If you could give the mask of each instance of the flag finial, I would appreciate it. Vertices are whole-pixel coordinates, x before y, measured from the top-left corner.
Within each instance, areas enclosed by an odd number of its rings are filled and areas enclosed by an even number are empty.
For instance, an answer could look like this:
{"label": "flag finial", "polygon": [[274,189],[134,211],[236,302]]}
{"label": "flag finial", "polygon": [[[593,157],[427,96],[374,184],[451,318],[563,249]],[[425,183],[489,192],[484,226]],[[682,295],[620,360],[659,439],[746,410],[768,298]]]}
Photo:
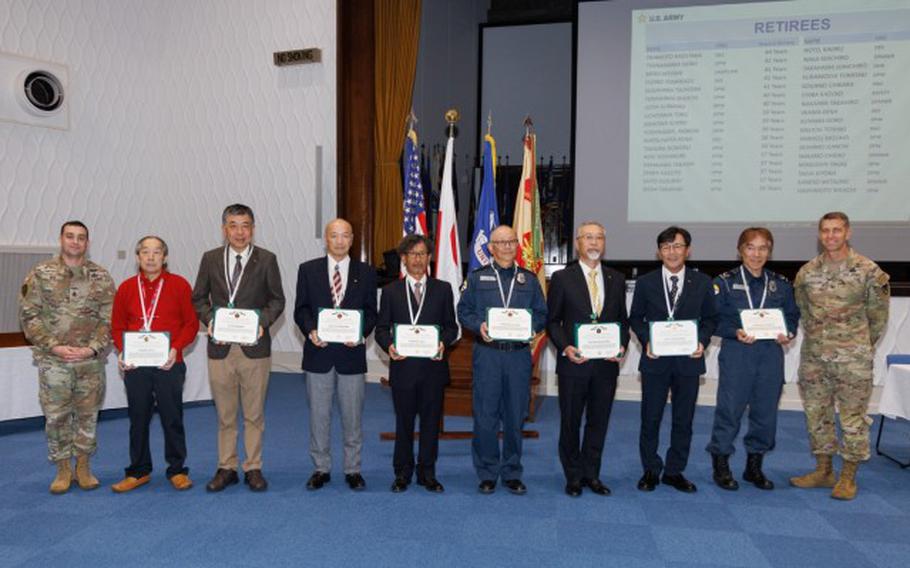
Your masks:
{"label": "flag finial", "polygon": [[445,115],[445,119],[449,126],[449,136],[454,138],[454,128],[456,123],[459,119],[459,112],[453,108],[446,111]]}

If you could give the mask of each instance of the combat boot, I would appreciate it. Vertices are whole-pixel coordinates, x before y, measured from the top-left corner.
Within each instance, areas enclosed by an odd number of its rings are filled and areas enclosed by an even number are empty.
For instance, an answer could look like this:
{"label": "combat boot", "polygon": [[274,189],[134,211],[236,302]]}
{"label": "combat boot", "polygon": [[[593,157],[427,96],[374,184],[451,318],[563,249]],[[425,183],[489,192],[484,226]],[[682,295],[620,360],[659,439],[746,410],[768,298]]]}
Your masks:
{"label": "combat boot", "polygon": [[101,485],[99,481],[92,473],[90,467],[88,454],[80,454],[77,458],[75,476],[78,486],[84,490],[92,490],[97,488]]}
{"label": "combat boot", "polygon": [[762,470],[763,454],[751,453],[747,457],[746,467],[743,475],[744,480],[750,482],[756,487],[763,490],[770,490],[774,488],[774,483],[767,479]]}
{"label": "combat boot", "polygon": [[851,461],[844,461],[842,472],[831,494],[831,498],[842,500],[851,500],[855,497],[857,490],[855,479],[856,473],[859,463]]}
{"label": "combat boot", "polygon": [[737,481],[733,477],[732,473],[729,467],[728,458],[726,455],[712,454],[713,479],[716,485],[725,490],[737,490],[739,486]]}
{"label": "combat boot", "polygon": [[816,455],[817,464],[815,470],[803,476],[790,478],[790,484],[799,488],[830,488],[834,487],[836,480],[832,462],[832,455]]}
{"label": "combat boot", "polygon": [[50,492],[57,495],[66,493],[70,488],[72,482],[73,476],[70,459],[65,459],[59,460],[56,462],[57,468],[57,473],[50,486]]}

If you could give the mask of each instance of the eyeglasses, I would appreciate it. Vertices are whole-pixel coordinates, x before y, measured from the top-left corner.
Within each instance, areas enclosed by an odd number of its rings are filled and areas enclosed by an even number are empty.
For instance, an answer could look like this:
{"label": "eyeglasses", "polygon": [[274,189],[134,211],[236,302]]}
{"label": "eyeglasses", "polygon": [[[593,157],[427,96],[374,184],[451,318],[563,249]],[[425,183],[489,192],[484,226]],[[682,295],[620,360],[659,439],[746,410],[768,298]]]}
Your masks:
{"label": "eyeglasses", "polygon": [[688,247],[685,243],[664,243],[659,246],[659,250],[662,252],[679,251],[683,250]]}
{"label": "eyeglasses", "polygon": [[405,254],[409,257],[416,258],[422,258],[428,256],[429,252],[409,252]]}
{"label": "eyeglasses", "polygon": [[506,247],[515,246],[519,243],[517,239],[512,239],[510,240],[506,240],[490,241],[493,245]]}

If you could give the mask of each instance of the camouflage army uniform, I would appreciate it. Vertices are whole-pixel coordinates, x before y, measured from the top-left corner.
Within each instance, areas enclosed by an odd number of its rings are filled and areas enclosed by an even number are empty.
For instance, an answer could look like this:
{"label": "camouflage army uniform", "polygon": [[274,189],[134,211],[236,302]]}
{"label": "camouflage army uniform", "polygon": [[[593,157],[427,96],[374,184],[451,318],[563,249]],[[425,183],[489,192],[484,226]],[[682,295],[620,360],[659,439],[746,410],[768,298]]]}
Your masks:
{"label": "camouflage army uniform", "polygon": [[[888,275],[872,261],[850,249],[844,263],[827,264],[823,254],[808,262],[800,269],[794,284],[796,301],[802,315],[802,324],[805,332],[802,345],[798,384],[805,410],[812,452],[816,455],[833,455],[839,452],[845,461],[858,462],[869,459],[869,428],[872,422],[866,413],[872,390],[874,345],[884,332],[888,316],[890,292]],[[835,403],[840,415],[844,443],[838,448],[835,427]]]}
{"label": "camouflage army uniform", "polygon": [[[95,451],[97,414],[104,400],[105,386],[104,362],[100,354],[110,343],[110,324],[114,290],[113,282],[106,269],[88,260],[80,267],[68,267],[59,256],[35,266],[27,276],[22,286],[20,300],[20,322],[25,335],[33,345],[34,358],[39,370],[39,400],[45,416],[50,460],[55,462],[82,454],[90,455]],[[92,348],[97,355],[69,364],[51,353],[52,348],[61,345]]]}

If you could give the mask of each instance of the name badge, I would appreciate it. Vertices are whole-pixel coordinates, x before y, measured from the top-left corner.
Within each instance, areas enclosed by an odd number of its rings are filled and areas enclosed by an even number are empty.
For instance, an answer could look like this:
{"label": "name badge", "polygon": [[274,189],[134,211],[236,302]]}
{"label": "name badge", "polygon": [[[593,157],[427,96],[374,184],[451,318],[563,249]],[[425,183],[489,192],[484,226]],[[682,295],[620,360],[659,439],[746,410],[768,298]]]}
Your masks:
{"label": "name badge", "polygon": [[742,284],[733,284],[732,288],[735,290],[743,290],[743,291],[747,290],[746,286]]}
{"label": "name badge", "polygon": [[480,281],[496,281],[496,278],[493,276],[484,275],[480,275],[479,278]]}

